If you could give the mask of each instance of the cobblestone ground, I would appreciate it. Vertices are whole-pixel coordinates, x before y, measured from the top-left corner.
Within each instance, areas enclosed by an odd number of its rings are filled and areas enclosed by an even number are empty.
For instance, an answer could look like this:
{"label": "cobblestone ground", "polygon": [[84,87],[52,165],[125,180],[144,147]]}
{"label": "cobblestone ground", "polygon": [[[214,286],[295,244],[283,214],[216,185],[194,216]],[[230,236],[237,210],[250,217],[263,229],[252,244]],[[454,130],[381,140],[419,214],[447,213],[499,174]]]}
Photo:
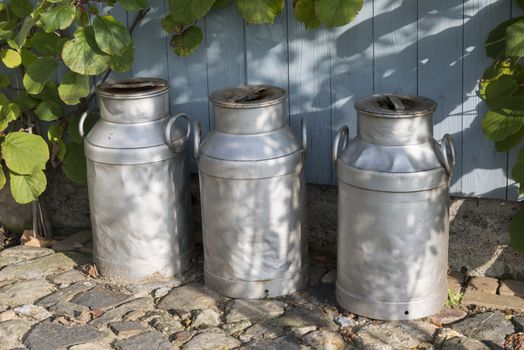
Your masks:
{"label": "cobblestone ground", "polygon": [[195,258],[194,268],[177,279],[138,284],[116,285],[96,276],[91,264],[89,232],[83,232],[57,244],[52,249],[18,246],[0,251],[0,349],[17,349],[53,350],[60,349],[83,350],[116,349],[120,350],[189,349],[469,349],[524,349],[524,317],[523,282],[498,280],[489,278],[473,278],[468,281],[461,275],[449,276],[449,285],[454,295],[465,294],[459,306],[444,308],[438,315],[421,320],[405,322],[380,322],[353,315],[339,308],[334,299],[335,262],[333,258],[312,253],[312,269],[311,284],[304,290],[283,298],[263,300],[234,300],[217,295],[205,288],[202,281],[202,256]]}

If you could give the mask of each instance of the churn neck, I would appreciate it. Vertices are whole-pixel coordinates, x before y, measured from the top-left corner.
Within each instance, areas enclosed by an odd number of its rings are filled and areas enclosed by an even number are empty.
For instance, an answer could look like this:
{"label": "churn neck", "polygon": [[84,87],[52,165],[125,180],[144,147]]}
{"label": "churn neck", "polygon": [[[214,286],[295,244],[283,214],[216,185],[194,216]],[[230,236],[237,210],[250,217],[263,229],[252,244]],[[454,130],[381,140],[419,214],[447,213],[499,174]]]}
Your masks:
{"label": "churn neck", "polygon": [[96,91],[99,101],[101,115],[102,119],[112,122],[119,123],[137,123],[155,121],[163,118],[169,115],[169,83],[164,80],[156,78],[132,78],[121,80],[109,80],[97,86]]}
{"label": "churn neck", "polygon": [[211,94],[210,99],[213,103],[214,117],[214,126],[216,130],[226,133],[239,134],[255,134],[273,131],[280,129],[288,124],[285,101],[287,97],[287,91],[278,87],[266,85],[249,85],[245,86],[238,86],[217,91]]}
{"label": "churn neck", "polygon": [[365,141],[379,145],[398,146],[419,144],[429,142],[433,137],[433,113],[437,106],[436,102],[426,97],[401,95],[397,94],[387,94],[383,95],[375,95],[362,98],[355,103],[355,109],[357,110],[358,132],[359,137]]}

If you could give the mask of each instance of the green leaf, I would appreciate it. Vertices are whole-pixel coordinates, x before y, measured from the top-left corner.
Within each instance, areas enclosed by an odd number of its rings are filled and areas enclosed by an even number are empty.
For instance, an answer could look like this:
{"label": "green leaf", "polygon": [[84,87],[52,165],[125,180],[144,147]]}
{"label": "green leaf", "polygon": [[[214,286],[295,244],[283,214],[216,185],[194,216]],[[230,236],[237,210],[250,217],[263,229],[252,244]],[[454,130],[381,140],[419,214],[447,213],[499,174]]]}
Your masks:
{"label": "green leaf", "polygon": [[501,141],[497,141],[496,140],[495,145],[497,152],[503,152],[508,151],[520,143],[520,142],[524,137],[524,125],[519,131],[510,135],[505,139]]}
{"label": "green leaf", "polygon": [[57,151],[56,156],[60,161],[63,161],[66,152],[66,148],[65,144],[62,139],[62,136],[64,131],[64,127],[60,122],[54,124],[49,127],[47,137],[48,135],[48,139],[52,144],[53,153],[55,151],[55,147],[59,147]]}
{"label": "green leaf", "polygon": [[524,117],[517,117],[505,115],[492,111],[488,111],[485,117],[482,122],[482,129],[487,138],[494,141],[500,141],[504,140],[513,134],[518,132],[524,125]]}
{"label": "green leaf", "polygon": [[29,175],[39,170],[45,169],[45,165],[49,159],[49,152],[48,147],[43,138],[37,135],[21,132],[9,132],[6,136],[2,145],[2,157],[5,161],[7,166],[10,170],[19,174]]}
{"label": "green leaf", "polygon": [[248,22],[254,24],[273,23],[276,16],[283,12],[284,8],[284,0],[236,0],[236,7],[242,18]]}
{"label": "green leaf", "polygon": [[511,223],[509,227],[509,232],[511,241],[511,245],[513,249],[523,254],[524,254],[524,208],[521,208],[513,218]]}
{"label": "green leaf", "polygon": [[504,22],[491,31],[488,36],[485,42],[485,48],[487,56],[491,58],[496,59],[504,56],[505,51],[506,47],[506,31],[508,27],[519,20],[521,18],[514,18]]}
{"label": "green leaf", "polygon": [[519,87],[517,81],[512,77],[508,75],[503,75],[494,80],[490,81],[486,87],[485,92],[486,99],[489,104],[489,100],[498,100],[498,99],[513,95],[517,91]]}
{"label": "green leaf", "polygon": [[118,1],[123,8],[128,11],[135,11],[148,8],[147,7],[149,2],[148,0],[118,0]]}
{"label": "green leaf", "polygon": [[363,0],[322,0],[315,2],[315,12],[318,19],[328,27],[334,27],[346,25],[354,19],[363,6]]}
{"label": "green leaf", "polygon": [[22,204],[26,204],[31,202],[37,199],[39,195],[43,193],[46,187],[47,183],[45,175],[41,169],[31,174],[18,174],[14,172],[10,171],[10,184],[12,195],[16,202]]}
{"label": "green leaf", "polygon": [[173,36],[171,42],[171,46],[175,49],[175,53],[179,56],[187,56],[194,52],[198,48],[201,43],[203,39],[203,33],[201,29],[197,26],[192,26],[180,34]]}
{"label": "green leaf", "polygon": [[17,104],[20,107],[21,111],[26,111],[32,109],[36,107],[38,103],[38,101],[24,92],[22,92],[14,98],[13,102]]}
{"label": "green leaf", "polygon": [[231,0],[216,0],[213,5],[213,8],[221,8],[225,7],[231,3],[233,1]]}
{"label": "green leaf", "polygon": [[5,186],[6,182],[6,176],[5,174],[3,165],[0,162],[0,190]]}
{"label": "green leaf", "polygon": [[131,69],[134,58],[134,51],[135,47],[132,42],[128,47],[123,50],[120,55],[111,56],[110,60],[109,65],[114,72],[121,72],[121,73],[129,71]]}
{"label": "green leaf", "polygon": [[314,29],[318,28],[321,24],[315,13],[315,4],[313,0],[296,0],[294,7],[294,14],[298,21],[304,23],[307,29]]}
{"label": "green leaf", "polygon": [[62,59],[67,67],[74,72],[85,75],[95,75],[103,73],[108,67],[110,56],[106,55],[100,51],[94,39],[93,28],[89,26],[84,28],[79,28],[75,31],[73,39],[65,43],[62,52]]}
{"label": "green leaf", "polygon": [[524,0],[516,0],[517,5],[522,9],[524,10]]}
{"label": "green leaf", "polygon": [[33,36],[31,39],[31,46],[43,56],[54,56],[58,55],[61,51],[66,39],[62,38],[55,33],[49,33],[38,31]]}
{"label": "green leaf", "polygon": [[520,183],[524,183],[524,148],[522,149],[521,149],[518,155],[517,160],[515,164],[512,169],[512,177],[515,181]]}
{"label": "green leaf", "polygon": [[57,103],[52,101],[42,101],[38,106],[35,111],[36,114],[40,120],[47,121],[53,121],[59,119],[62,114],[62,110],[61,106]]}
{"label": "green leaf", "polygon": [[111,16],[96,16],[93,21],[94,35],[96,42],[101,50],[106,53],[112,55],[118,54],[130,45],[131,41],[131,37],[127,28],[121,23]]}
{"label": "green leaf", "polygon": [[85,75],[78,74],[74,72],[68,71],[65,75],[58,89],[59,96],[63,102],[69,105],[75,105],[79,103],[81,98],[85,97],[90,93],[89,77]]}
{"label": "green leaf", "polygon": [[17,119],[21,113],[20,108],[16,103],[11,103],[7,97],[4,94],[0,93],[0,132],[6,129],[11,121],[13,121]]}
{"label": "green leaf", "polygon": [[183,27],[183,26],[175,22],[171,16],[172,15],[168,15],[162,19],[162,26],[163,28],[167,33],[180,32]]}
{"label": "green leaf", "polygon": [[42,100],[49,100],[53,101],[59,104],[61,100],[58,93],[58,86],[56,82],[54,81],[48,81],[40,93],[34,96]]}
{"label": "green leaf", "polygon": [[33,7],[30,1],[28,0],[12,0],[10,9],[15,16],[19,18],[24,18],[29,15],[32,11]]}
{"label": "green leaf", "polygon": [[63,160],[62,169],[64,173],[68,178],[77,183],[81,184],[85,184],[87,181],[87,176],[86,163],[84,151],[84,147],[82,144],[74,143],[70,143],[66,145],[67,150],[65,156]]}
{"label": "green leaf", "polygon": [[22,64],[27,67],[38,59],[38,57],[28,49],[26,48],[22,48],[20,52],[20,53],[22,60]]}
{"label": "green leaf", "polygon": [[[212,6],[215,0],[201,0],[197,1],[193,0],[169,0],[170,14],[173,21],[178,24],[185,25],[192,25],[196,21],[204,17],[208,13]],[[256,0],[249,0],[254,1]]]}
{"label": "green leaf", "polygon": [[508,26],[506,30],[506,46],[505,55],[512,57],[517,57],[524,56],[524,18],[522,18],[514,23]]}
{"label": "green leaf", "polygon": [[6,87],[10,85],[10,79],[9,75],[5,74],[0,74],[0,87]]}
{"label": "green leaf", "polygon": [[18,67],[22,63],[22,59],[20,55],[17,51],[11,49],[1,50],[0,55],[1,59],[5,66],[9,68],[14,68]]}
{"label": "green leaf", "polygon": [[55,58],[46,56],[48,57],[41,57],[30,63],[27,67],[26,73],[23,78],[23,84],[28,93],[33,94],[37,94],[41,92],[45,85],[45,84],[53,74],[55,70],[58,66],[58,64]]}
{"label": "green leaf", "polygon": [[72,23],[75,17],[76,13],[76,9],[73,1],[66,1],[63,5],[56,6],[44,12],[39,16],[44,30],[49,33],[59,29],[63,30],[69,27]]}

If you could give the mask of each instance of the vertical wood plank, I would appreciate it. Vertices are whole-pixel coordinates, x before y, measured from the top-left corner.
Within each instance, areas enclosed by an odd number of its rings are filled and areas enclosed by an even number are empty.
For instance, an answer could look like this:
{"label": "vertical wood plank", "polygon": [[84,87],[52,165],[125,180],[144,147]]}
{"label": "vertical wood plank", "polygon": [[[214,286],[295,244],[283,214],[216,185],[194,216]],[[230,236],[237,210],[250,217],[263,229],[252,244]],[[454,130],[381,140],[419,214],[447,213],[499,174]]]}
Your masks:
{"label": "vertical wood plank", "polygon": [[[333,29],[334,43],[332,58],[331,80],[332,102],[332,139],[342,125],[349,125],[350,137],[355,137],[357,128],[356,113],[354,106],[355,101],[361,97],[373,94],[373,5],[374,1],[365,1],[363,8],[354,21],[343,27]],[[332,170],[332,183],[336,185],[337,179],[333,163]]]}
{"label": "vertical wood plank", "polygon": [[[166,15],[165,0],[150,0],[150,10],[142,21],[135,29],[133,33],[133,39],[135,43],[135,57],[132,68],[132,75],[142,77],[154,77],[169,80],[167,60],[167,33],[162,29],[161,22]],[[130,26],[137,13],[131,13],[128,15]]]}
{"label": "vertical wood plank", "polygon": [[331,44],[332,37],[328,30],[322,28],[314,31],[306,30],[303,24],[295,20],[293,12],[292,1],[287,1],[287,10],[289,53],[289,90],[290,112],[290,125],[297,135],[300,131],[301,119],[306,117],[308,126],[308,148],[307,171],[307,182],[325,184],[331,183],[331,141],[332,137],[331,124]]}
{"label": "vertical wood plank", "polygon": [[452,135],[455,144],[456,154],[456,164],[452,180],[451,190],[452,194],[460,194],[461,190],[462,162],[462,101],[463,95],[462,76],[463,72],[461,58],[463,47],[463,16],[464,6],[462,0],[426,0],[419,1],[418,16],[418,95],[430,97],[438,103],[438,108],[434,116],[434,138],[440,140],[444,134],[448,133]]}
{"label": "vertical wood plank", "polygon": [[485,105],[477,94],[478,83],[485,69],[489,65],[491,60],[486,56],[484,48],[484,41],[490,30],[505,20],[510,18],[511,1],[483,0],[470,0],[464,4],[464,40],[463,63],[464,76],[463,129],[463,169],[462,194],[466,196],[477,196],[491,198],[505,199],[507,182],[506,174],[507,162],[507,154],[495,152],[494,143],[486,139],[481,130],[481,122],[487,109]]}
{"label": "vertical wood plank", "polygon": [[[222,8],[214,9],[205,17],[205,40],[207,51],[207,72],[208,90],[209,94],[216,90],[246,83],[245,42],[244,22],[236,11],[234,4]],[[212,118],[210,120],[210,128],[214,124]],[[212,111],[210,104],[210,111]]]}
{"label": "vertical wood plank", "polygon": [[388,93],[393,92],[407,94],[417,94],[417,0],[375,0],[374,6],[374,93]]}
{"label": "vertical wood plank", "polygon": [[288,54],[286,12],[276,18],[274,24],[253,25],[245,24],[246,41],[246,75],[248,84],[269,84],[288,89]]}
{"label": "vertical wood plank", "polygon": [[[520,144],[508,152],[508,159],[507,178],[508,182],[507,187],[507,199],[515,201],[524,199],[524,195],[519,195],[519,185],[511,177],[512,169],[516,162],[520,150],[524,149],[524,139]],[[524,15],[524,11],[517,5],[515,1],[512,1],[512,17],[518,17]]]}
{"label": "vertical wood plank", "polygon": [[[170,46],[168,37],[167,43],[168,61],[167,61],[170,84],[171,109],[173,114],[183,112],[187,114],[192,121],[199,121],[202,129],[202,135],[205,136],[209,129],[208,87],[207,80],[206,49],[204,44],[188,57],[178,57]],[[193,132],[187,148],[191,171],[196,171],[196,163],[193,154]],[[205,31],[205,24],[203,21],[197,24]]]}

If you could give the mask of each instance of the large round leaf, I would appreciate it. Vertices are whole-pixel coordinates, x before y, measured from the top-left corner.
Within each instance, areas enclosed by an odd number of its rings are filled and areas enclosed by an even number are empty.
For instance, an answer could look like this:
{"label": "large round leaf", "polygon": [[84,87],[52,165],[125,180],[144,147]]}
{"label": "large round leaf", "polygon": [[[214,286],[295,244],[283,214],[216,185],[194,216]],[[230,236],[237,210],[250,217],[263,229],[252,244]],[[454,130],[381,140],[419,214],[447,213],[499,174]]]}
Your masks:
{"label": "large round leaf", "polygon": [[519,57],[524,56],[524,18],[521,19],[507,27],[506,32],[506,49],[505,54],[508,56]]}
{"label": "large round leaf", "polygon": [[74,72],[69,71],[65,75],[58,89],[59,96],[63,102],[69,105],[75,105],[79,103],[81,98],[85,97],[90,93],[89,77],[85,75],[78,74]]}
{"label": "large round leaf", "polygon": [[324,24],[329,27],[334,27],[346,25],[354,19],[363,6],[363,0],[321,0],[315,2],[315,11],[318,19]]}
{"label": "large round leaf", "polygon": [[6,136],[2,145],[2,157],[5,161],[7,166],[10,170],[19,174],[29,175],[39,170],[45,169],[45,165],[49,159],[49,152],[48,147],[43,138],[37,135],[21,132],[9,132]]}
{"label": "large round leaf", "polygon": [[110,56],[106,55],[100,51],[94,39],[93,28],[88,26],[84,28],[80,28],[75,31],[74,39],[66,42],[62,50],[62,59],[67,67],[74,72],[85,75],[95,75],[103,73],[108,67]]}
{"label": "large round leaf", "polygon": [[149,1],[147,0],[118,0],[118,1],[123,8],[128,11],[135,11],[147,8]]}
{"label": "large round leaf", "polygon": [[63,30],[69,27],[72,23],[75,17],[76,13],[76,8],[73,1],[67,1],[62,5],[56,6],[43,12],[40,16],[40,20],[42,24],[43,29],[49,33],[53,32],[58,29]]}
{"label": "large round leaf", "polygon": [[284,9],[284,0],[236,0],[237,9],[240,14],[248,23],[257,24],[269,23],[273,23],[276,16],[281,13]]}
{"label": "large round leaf", "polygon": [[485,117],[482,122],[482,129],[488,139],[495,141],[501,141],[507,138],[511,135],[518,132],[524,125],[524,116],[510,116],[499,113],[492,111],[488,111]]}
{"label": "large round leaf", "polygon": [[127,28],[113,17],[108,15],[109,16],[96,16],[93,21],[94,35],[96,42],[101,50],[106,53],[112,55],[118,54],[129,46],[131,42],[131,37]]}
{"label": "large round leaf", "polygon": [[307,29],[314,29],[320,27],[321,23],[316,16],[315,9],[315,2],[312,0],[297,0],[294,5],[294,14],[297,19],[304,24]]}
{"label": "large round leaf", "polygon": [[[215,0],[169,0],[170,11],[170,15],[174,23],[185,25],[191,25],[197,20],[203,17],[208,13],[212,6]],[[256,0],[249,0],[254,1]]]}
{"label": "large round leaf", "polygon": [[40,120],[47,121],[53,121],[59,119],[62,114],[62,110],[61,105],[53,101],[49,100],[47,101],[42,101],[38,106],[35,111],[36,114]]}
{"label": "large round leaf", "polygon": [[520,151],[517,158],[517,162],[515,164],[512,169],[512,178],[516,181],[520,183],[524,183],[524,148],[520,150]]}
{"label": "large round leaf", "polygon": [[198,48],[203,39],[203,33],[201,29],[197,26],[191,26],[186,30],[182,33],[174,36],[171,41],[171,46],[175,49],[175,53],[179,56],[188,56]]}
{"label": "large round leaf", "polygon": [[497,152],[504,152],[508,151],[519,144],[524,138],[524,125],[519,131],[510,135],[505,139],[500,141],[495,141],[495,145]]}
{"label": "large round leaf", "polygon": [[33,7],[30,1],[28,0],[11,0],[11,5],[10,10],[11,10],[13,14],[19,18],[23,18],[30,14],[33,9]]}
{"label": "large round leaf", "polygon": [[39,170],[34,173],[25,175],[21,174],[18,174],[14,172],[10,172],[10,186],[12,195],[16,202],[22,204],[26,204],[31,202],[37,199],[39,195],[43,193],[46,187],[47,183],[45,175],[42,170]]}
{"label": "large round leaf", "polygon": [[0,162],[0,190],[5,186],[6,182],[6,178],[3,166]]}
{"label": "large round leaf", "polygon": [[40,31],[34,33],[31,39],[31,46],[43,56],[54,56],[60,53],[65,40],[55,33],[48,33]]}
{"label": "large round leaf", "polygon": [[520,18],[514,18],[504,22],[491,31],[488,36],[485,43],[485,48],[487,56],[491,58],[496,59],[502,57],[504,54],[506,46],[506,31],[509,26],[516,22],[520,20]]}
{"label": "large round leaf", "polygon": [[27,69],[23,79],[23,84],[26,90],[31,94],[36,94],[40,93],[43,89],[46,83],[53,74],[58,66],[56,59],[52,57],[41,57],[33,61],[26,67]]}
{"label": "large round leaf", "polygon": [[118,55],[111,56],[109,64],[111,68],[115,72],[126,72],[130,70],[132,66],[134,59],[134,51],[135,47],[133,43],[132,43],[127,47]]}
{"label": "large round leaf", "polygon": [[22,59],[20,55],[17,51],[11,49],[1,50],[0,55],[1,59],[5,66],[9,68],[14,68],[18,67],[22,63]]}
{"label": "large round leaf", "polygon": [[62,169],[64,173],[68,178],[77,183],[83,184],[87,182],[87,176],[86,163],[83,144],[71,142],[66,145],[66,151],[65,156],[63,160]]}

